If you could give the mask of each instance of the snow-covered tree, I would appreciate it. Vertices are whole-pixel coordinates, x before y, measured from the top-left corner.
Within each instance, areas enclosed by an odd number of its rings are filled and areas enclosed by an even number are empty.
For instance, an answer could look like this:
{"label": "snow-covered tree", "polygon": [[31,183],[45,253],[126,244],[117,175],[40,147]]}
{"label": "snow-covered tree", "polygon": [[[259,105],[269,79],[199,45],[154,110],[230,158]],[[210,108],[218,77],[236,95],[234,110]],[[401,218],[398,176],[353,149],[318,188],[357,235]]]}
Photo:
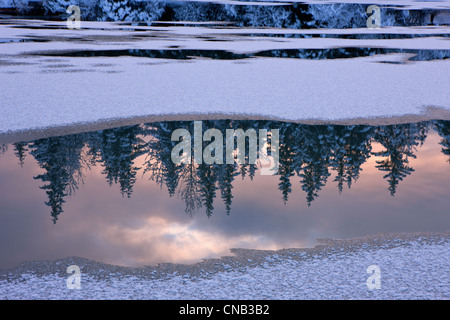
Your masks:
{"label": "snow-covered tree", "polygon": [[441,137],[442,137],[442,139],[439,143],[443,148],[441,149],[442,153],[449,156],[448,162],[450,163],[450,121],[437,121],[436,120],[435,125],[436,130]]}
{"label": "snow-covered tree", "polygon": [[214,200],[216,196],[216,190],[218,189],[217,184],[216,165],[210,165],[203,163],[198,167],[198,172],[200,188],[200,192],[202,204],[205,208],[206,214],[209,218],[212,214],[214,209]]}
{"label": "snow-covered tree", "polygon": [[47,12],[54,13],[62,13],[66,12],[66,9],[71,5],[75,5],[80,6],[80,1],[82,0],[44,0],[43,2],[43,6]]}
{"label": "snow-covered tree", "polygon": [[223,5],[215,3],[207,2],[201,2],[187,1],[185,2],[178,2],[174,4],[172,8],[173,12],[173,19],[176,21],[193,21],[197,22],[212,21],[230,21],[228,13],[226,9]]}
{"label": "snow-covered tree", "polygon": [[54,15],[68,16],[66,11],[69,6],[74,5],[80,7],[81,20],[95,20],[96,14],[97,16],[96,8],[98,0],[44,0],[42,5],[46,13]]}

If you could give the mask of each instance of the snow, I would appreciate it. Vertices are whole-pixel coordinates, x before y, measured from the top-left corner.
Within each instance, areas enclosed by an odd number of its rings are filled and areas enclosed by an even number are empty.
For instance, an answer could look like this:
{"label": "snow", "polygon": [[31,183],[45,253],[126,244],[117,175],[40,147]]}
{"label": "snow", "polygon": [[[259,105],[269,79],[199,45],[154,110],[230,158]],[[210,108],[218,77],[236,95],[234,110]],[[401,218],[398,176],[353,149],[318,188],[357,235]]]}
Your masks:
{"label": "snow", "polygon": [[[232,265],[226,261],[218,260],[213,263],[216,269],[201,266],[198,273],[185,271],[181,268],[163,273],[150,269],[139,274],[127,274],[107,266],[96,269],[90,267],[86,261],[81,267],[81,289],[67,290],[66,281],[68,275],[64,276],[55,271],[60,265],[54,263],[45,274],[40,275],[34,269],[12,277],[14,270],[10,272],[9,279],[0,276],[0,299],[201,299],[205,300],[226,299],[280,299],[284,300],[313,299],[439,299],[446,300],[450,298],[450,244],[446,238],[430,242],[419,237],[413,240],[405,241],[392,239],[383,241],[377,245],[365,244],[344,249],[338,246],[324,252],[318,251],[309,256],[306,252],[299,250],[278,251],[269,254],[258,263],[252,263],[253,259],[245,259]],[[367,282],[370,275],[366,271],[370,265],[377,265],[381,270],[380,289],[369,290]],[[65,264],[71,263],[68,259]]]}
{"label": "snow", "polygon": [[[361,29],[312,29],[308,30],[269,28],[196,28],[139,26],[139,34],[152,37],[135,39],[134,27],[114,23],[82,22],[82,30],[66,30],[64,22],[32,21],[15,20],[15,24],[45,26],[49,29],[16,28],[12,25],[0,24],[0,134],[137,117],[146,117],[220,114],[224,116],[254,116],[296,121],[305,120],[333,121],[346,119],[418,115],[431,106],[450,111],[450,94],[448,90],[450,67],[449,60],[409,61],[411,54],[401,53],[348,59],[318,60],[255,57],[241,60],[214,60],[202,58],[177,60],[136,57],[86,57],[48,56],[44,54],[78,50],[165,50],[169,48],[207,50],[226,50],[237,54],[269,50],[319,48],[323,49],[353,47],[450,50],[448,39],[438,35],[448,35],[448,27],[384,28],[379,30]],[[450,299],[450,247],[448,236],[432,242],[419,238],[394,242],[388,239],[379,245],[362,244],[305,251],[300,249],[284,250],[258,255],[208,261],[192,266],[179,265],[131,270],[80,259],[65,259],[55,262],[36,262],[24,267],[0,272],[0,299]],[[268,36],[275,34],[419,34],[425,37],[403,39],[277,38]],[[80,264],[82,271],[82,289],[69,291],[66,286],[67,274],[61,271],[61,265],[72,260]],[[381,267],[381,290],[369,290],[366,283],[368,276],[366,270],[371,264]],[[448,8],[448,2],[380,1],[380,4],[407,4],[410,8]],[[238,5],[251,5],[255,2],[230,1],[224,0],[218,3]],[[18,42],[22,40],[50,40],[46,42]],[[1,0],[0,7],[10,5],[11,1]],[[266,35],[255,37],[243,37],[252,33]]]}

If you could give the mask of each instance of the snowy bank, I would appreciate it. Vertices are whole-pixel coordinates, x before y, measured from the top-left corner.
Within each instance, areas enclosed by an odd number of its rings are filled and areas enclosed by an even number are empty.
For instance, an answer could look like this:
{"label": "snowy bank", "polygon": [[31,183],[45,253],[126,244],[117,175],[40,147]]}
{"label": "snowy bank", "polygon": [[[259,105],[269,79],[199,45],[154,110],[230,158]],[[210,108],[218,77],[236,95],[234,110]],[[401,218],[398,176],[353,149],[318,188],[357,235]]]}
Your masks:
{"label": "snowy bank", "polygon": [[[234,250],[235,256],[205,261],[192,265],[182,265],[162,264],[156,267],[132,268],[113,266],[79,258],[70,258],[54,261],[32,262],[23,265],[19,268],[0,272],[0,299],[210,299],[415,299],[450,299],[450,233],[442,234],[387,234],[349,240],[324,240],[322,245],[312,249],[287,249],[276,251]],[[68,289],[66,268],[73,264],[81,268],[81,289]],[[380,268],[379,290],[370,286],[372,274],[367,272],[367,268],[374,265]]]}

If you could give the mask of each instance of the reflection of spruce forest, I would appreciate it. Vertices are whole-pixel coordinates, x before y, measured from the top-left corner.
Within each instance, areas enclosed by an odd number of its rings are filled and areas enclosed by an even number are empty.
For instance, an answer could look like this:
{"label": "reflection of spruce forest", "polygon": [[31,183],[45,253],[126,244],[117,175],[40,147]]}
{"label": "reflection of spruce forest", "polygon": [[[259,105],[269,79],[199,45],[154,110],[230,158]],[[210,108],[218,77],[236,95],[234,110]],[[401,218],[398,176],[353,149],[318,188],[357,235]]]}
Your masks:
{"label": "reflection of spruce forest", "polygon": [[[225,205],[226,211],[230,214],[233,196],[233,181],[241,176],[253,179],[258,170],[257,165],[244,164],[220,165],[174,164],[171,159],[171,150],[178,142],[171,142],[171,135],[174,129],[186,128],[193,134],[193,122],[177,122],[173,121],[122,127],[87,133],[42,139],[31,142],[14,143],[15,154],[22,166],[28,153],[34,158],[44,172],[33,178],[42,181],[41,189],[45,190],[48,199],[45,203],[50,207],[54,224],[63,210],[64,199],[72,194],[82,184],[85,171],[94,166],[101,166],[108,185],[118,184],[122,196],[131,197],[138,174],[167,189],[170,196],[177,195],[184,200],[186,213],[191,214],[203,207],[209,217],[213,212],[215,198],[220,196]],[[376,167],[384,172],[389,192],[394,196],[399,183],[414,171],[408,161],[415,157],[416,148],[423,144],[429,130],[436,130],[441,137],[442,152],[450,157],[450,121],[436,121],[375,127],[362,125],[350,126],[324,125],[308,125],[271,121],[228,120],[203,121],[203,130],[214,128],[224,131],[228,128],[280,129],[280,164],[277,179],[282,202],[288,201],[293,183],[300,183],[309,206],[319,196],[319,192],[330,179],[341,192],[346,185],[349,189],[360,175],[362,164],[372,155],[379,156]],[[376,141],[384,147],[382,152],[372,152],[372,145]],[[143,166],[138,168],[134,162],[139,155],[146,157]],[[3,145],[0,154],[6,151]]]}

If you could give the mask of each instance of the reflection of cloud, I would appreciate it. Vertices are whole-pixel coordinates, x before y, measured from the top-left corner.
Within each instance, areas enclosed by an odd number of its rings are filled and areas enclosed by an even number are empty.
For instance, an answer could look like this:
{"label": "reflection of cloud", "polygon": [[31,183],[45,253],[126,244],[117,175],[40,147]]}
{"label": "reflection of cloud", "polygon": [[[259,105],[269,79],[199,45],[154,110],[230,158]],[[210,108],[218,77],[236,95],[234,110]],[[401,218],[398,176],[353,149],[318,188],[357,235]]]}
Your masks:
{"label": "reflection of cloud", "polygon": [[230,248],[237,247],[259,248],[263,242],[266,249],[273,249],[277,248],[273,244],[264,242],[271,242],[254,235],[242,235],[230,238],[225,235],[221,235],[201,230],[196,229],[193,221],[186,224],[169,221],[161,217],[150,217],[138,228],[131,228],[117,225],[105,227],[101,232],[100,237],[109,246],[117,247],[118,251],[126,252],[127,256],[119,259],[124,261],[111,261],[110,263],[120,264],[137,265],[153,264],[161,261],[179,263],[192,263],[200,260],[204,258],[212,258],[230,254]]}

